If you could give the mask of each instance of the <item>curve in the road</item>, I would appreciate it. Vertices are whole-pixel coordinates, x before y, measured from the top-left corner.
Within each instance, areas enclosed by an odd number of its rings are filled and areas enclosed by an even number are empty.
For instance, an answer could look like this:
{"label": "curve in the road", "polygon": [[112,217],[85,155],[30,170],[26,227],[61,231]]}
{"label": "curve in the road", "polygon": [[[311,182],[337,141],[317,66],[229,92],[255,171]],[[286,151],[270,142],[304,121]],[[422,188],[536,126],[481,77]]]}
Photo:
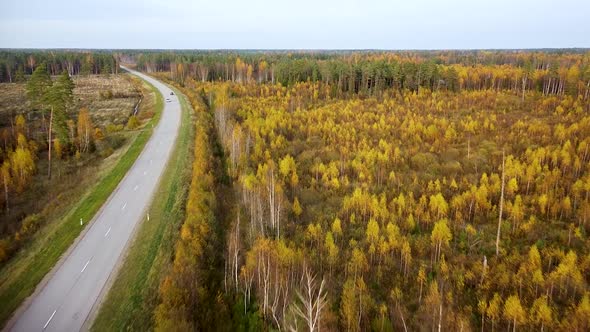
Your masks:
{"label": "curve in the road", "polygon": [[10,331],[77,331],[81,329],[123,253],[136,225],[146,216],[146,210],[155,192],[160,177],[172,152],[180,128],[181,108],[177,96],[171,94],[171,89],[162,83],[146,75],[129,70],[133,74],[138,76],[155,86],[163,96],[165,101],[161,119],[139,157],[94,219],[88,230],[70,251],[68,256],[52,271],[49,280],[35,292],[15,319]]}

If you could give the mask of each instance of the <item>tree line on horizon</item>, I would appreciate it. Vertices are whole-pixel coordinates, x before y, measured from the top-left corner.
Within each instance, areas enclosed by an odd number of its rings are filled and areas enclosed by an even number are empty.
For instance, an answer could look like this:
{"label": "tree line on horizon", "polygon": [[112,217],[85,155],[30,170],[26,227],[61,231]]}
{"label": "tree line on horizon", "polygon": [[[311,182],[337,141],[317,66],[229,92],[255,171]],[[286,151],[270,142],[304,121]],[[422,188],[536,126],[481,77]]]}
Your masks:
{"label": "tree line on horizon", "polygon": [[119,70],[119,57],[115,54],[110,52],[84,51],[39,50],[30,51],[20,50],[4,50],[0,52],[0,83],[7,83],[24,82],[27,76],[32,75],[36,68],[44,63],[50,76],[57,76],[66,70],[70,76],[79,75],[104,74],[116,74]]}
{"label": "tree line on horizon", "polygon": [[170,72],[175,80],[182,85],[188,77],[201,81],[228,81],[244,83],[279,83],[286,87],[304,81],[319,82],[330,86],[333,97],[352,93],[371,96],[391,88],[414,91],[424,88],[434,91],[441,90],[459,91],[466,90],[511,90],[524,94],[528,91],[538,91],[546,95],[582,95],[587,99],[590,95],[590,53],[564,51],[552,53],[533,51],[447,51],[379,52],[375,51],[339,52],[284,52],[190,51],[170,51],[166,52],[143,52],[125,54],[130,60],[135,61],[138,69],[149,72]]}

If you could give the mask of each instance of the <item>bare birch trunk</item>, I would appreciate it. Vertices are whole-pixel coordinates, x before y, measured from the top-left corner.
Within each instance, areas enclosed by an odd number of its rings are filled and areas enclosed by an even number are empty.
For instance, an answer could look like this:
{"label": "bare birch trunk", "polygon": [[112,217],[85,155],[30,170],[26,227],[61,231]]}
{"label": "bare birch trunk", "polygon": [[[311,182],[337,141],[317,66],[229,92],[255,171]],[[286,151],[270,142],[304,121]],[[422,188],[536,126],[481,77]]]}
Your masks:
{"label": "bare birch trunk", "polygon": [[503,150],[502,169],[502,175],[501,194],[499,206],[499,218],[497,231],[496,246],[496,256],[500,255],[499,254],[499,246],[501,231],[502,216],[503,210],[504,193],[505,183],[505,157],[504,152]]}

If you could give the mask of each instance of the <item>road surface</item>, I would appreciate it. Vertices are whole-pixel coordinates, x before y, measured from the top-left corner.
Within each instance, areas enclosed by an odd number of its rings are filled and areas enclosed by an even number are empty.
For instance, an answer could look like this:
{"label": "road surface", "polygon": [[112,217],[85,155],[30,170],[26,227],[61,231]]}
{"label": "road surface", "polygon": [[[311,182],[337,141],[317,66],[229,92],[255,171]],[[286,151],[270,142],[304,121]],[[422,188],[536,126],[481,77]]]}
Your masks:
{"label": "road surface", "polygon": [[154,85],[164,96],[164,110],[160,120],[145,148],[120,184],[97,214],[86,232],[70,251],[67,257],[53,269],[47,282],[39,287],[29,300],[25,302],[26,309],[20,309],[20,316],[16,317],[10,331],[77,331],[81,329],[124,251],[136,225],[148,215],[147,208],[156,189],[160,177],[172,152],[180,128],[181,108],[176,95],[170,95],[171,90],[167,86],[152,78],[137,72],[131,72]]}

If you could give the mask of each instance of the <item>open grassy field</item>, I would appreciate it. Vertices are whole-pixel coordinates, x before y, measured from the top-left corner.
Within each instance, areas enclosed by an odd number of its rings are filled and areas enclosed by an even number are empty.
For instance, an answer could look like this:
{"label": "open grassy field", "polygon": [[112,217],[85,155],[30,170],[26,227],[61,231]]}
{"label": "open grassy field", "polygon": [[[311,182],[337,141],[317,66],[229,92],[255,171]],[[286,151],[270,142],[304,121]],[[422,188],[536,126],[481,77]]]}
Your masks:
{"label": "open grassy field", "polygon": [[[141,87],[138,79],[126,74],[105,76],[101,75],[77,76],[71,77],[75,84],[74,95],[75,106],[72,108],[72,112],[76,112],[83,107],[89,108],[94,122],[103,126],[109,123],[124,124],[129,114],[137,103],[141,96]],[[10,119],[19,114],[29,113],[30,107],[26,97],[26,83],[0,83],[0,128],[10,126]],[[27,121],[37,120],[41,114],[27,114]]]}
{"label": "open grassy field", "polygon": [[152,319],[153,310],[158,303],[158,289],[161,277],[167,270],[175,247],[169,245],[175,242],[178,235],[178,227],[184,216],[184,204],[190,179],[191,152],[194,132],[191,119],[191,112],[185,98],[176,91],[182,106],[182,118],[180,131],[177,144],[160,183],[154,200],[149,208],[150,220],[144,220],[140,226],[116,277],[100,308],[92,327],[96,331],[147,330],[153,328]]}
{"label": "open grassy field", "polygon": [[[94,75],[85,77],[83,76],[75,77],[74,81],[76,85],[75,94],[78,107],[86,107],[92,111],[92,116],[93,122],[104,126],[110,123],[115,124],[125,124],[134,107],[141,97],[141,84],[139,79],[134,76],[128,75],[113,75],[107,76]],[[120,110],[128,110],[124,113]]]}
{"label": "open grassy field", "polygon": [[[152,127],[159,119],[163,104],[162,96],[157,94],[154,88],[146,84],[141,87],[146,100],[142,105],[142,112],[155,115],[138,130],[125,132],[127,143],[120,147],[118,151],[101,161],[96,161],[92,169],[95,173],[90,172],[91,168],[81,167],[79,173],[88,175],[95,174],[83,183],[83,187],[76,185],[65,188],[64,192],[58,194],[52,190],[44,191],[40,197],[55,198],[40,211],[46,221],[39,230],[17,254],[0,269],[0,325],[5,324],[14,310],[32,293],[37,285],[58,261],[62,255],[84,229],[79,223],[80,218],[86,221],[90,220],[106,200],[138,156],[151,135]],[[70,182],[76,181],[70,177]],[[67,198],[60,201],[60,197]],[[53,187],[49,185],[46,189]]]}

